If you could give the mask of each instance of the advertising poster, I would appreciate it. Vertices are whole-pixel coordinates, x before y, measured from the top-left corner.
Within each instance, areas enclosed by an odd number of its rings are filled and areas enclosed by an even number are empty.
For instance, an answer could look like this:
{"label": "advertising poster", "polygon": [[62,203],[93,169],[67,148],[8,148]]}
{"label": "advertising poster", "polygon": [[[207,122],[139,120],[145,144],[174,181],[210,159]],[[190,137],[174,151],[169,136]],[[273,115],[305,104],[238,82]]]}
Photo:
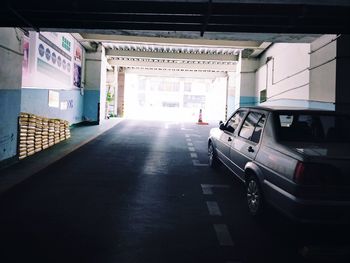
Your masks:
{"label": "advertising poster", "polygon": [[74,54],[74,61],[73,80],[73,85],[76,87],[80,88],[81,86],[81,72],[82,54],[82,49],[80,45],[76,42],[75,41]]}
{"label": "advertising poster", "polygon": [[57,33],[56,34],[50,33],[39,33],[38,37],[37,46],[37,71],[45,75],[54,79],[58,80],[64,84],[69,85],[70,81],[70,77],[72,68],[72,60],[70,44],[71,42],[61,34]]}
{"label": "advertising poster", "polygon": [[39,32],[29,31],[29,38],[24,38],[23,45],[23,52],[24,56],[23,65],[23,76],[22,87],[27,88],[59,90],[67,90],[80,88],[81,84],[84,50],[80,43],[74,39],[72,35],[68,33],[48,32]]}
{"label": "advertising poster", "polygon": [[48,98],[49,102],[48,100],[49,107],[59,108],[60,107],[59,98],[59,92],[53,91],[54,90],[49,90],[48,93]]}

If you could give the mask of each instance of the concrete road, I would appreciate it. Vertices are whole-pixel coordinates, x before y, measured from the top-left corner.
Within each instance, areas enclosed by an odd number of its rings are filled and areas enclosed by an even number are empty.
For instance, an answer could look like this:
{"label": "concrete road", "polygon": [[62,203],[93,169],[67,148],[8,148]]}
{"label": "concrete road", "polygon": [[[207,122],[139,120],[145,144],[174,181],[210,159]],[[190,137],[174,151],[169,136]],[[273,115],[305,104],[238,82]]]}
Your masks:
{"label": "concrete road", "polygon": [[344,256],[349,249],[349,228],[342,226],[314,226],[294,224],[272,209],[264,221],[255,221],[247,213],[244,186],[223,167],[213,170],[207,166],[207,138],[210,126],[199,126],[194,124],[129,121],[125,121],[0,196],[0,263],[15,262],[84,262],[112,263],[123,262],[213,262],[217,263],[260,262],[309,262],[320,262],[349,261]]}

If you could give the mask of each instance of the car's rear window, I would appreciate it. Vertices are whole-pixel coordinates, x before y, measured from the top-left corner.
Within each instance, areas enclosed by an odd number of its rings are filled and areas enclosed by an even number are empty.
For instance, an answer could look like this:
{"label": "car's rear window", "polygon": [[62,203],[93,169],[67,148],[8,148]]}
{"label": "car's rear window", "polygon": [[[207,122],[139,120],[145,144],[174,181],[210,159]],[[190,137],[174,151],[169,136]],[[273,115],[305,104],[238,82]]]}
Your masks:
{"label": "car's rear window", "polygon": [[276,113],[276,120],[278,138],[283,141],[292,141],[315,142],[350,142],[350,117],[345,115],[338,115],[330,113],[324,113],[286,112],[281,113]]}

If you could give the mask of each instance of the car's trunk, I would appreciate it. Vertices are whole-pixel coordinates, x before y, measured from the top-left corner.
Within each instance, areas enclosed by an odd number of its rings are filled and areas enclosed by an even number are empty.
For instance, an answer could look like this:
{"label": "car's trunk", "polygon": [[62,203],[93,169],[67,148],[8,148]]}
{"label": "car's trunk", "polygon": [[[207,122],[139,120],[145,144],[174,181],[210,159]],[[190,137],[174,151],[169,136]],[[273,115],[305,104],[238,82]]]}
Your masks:
{"label": "car's trunk", "polygon": [[300,188],[300,194],[312,197],[317,196],[321,198],[337,200],[350,200],[350,143],[298,143],[294,142],[285,144],[289,148],[295,152],[301,154],[304,158],[304,162],[308,168],[307,172],[314,175],[312,177],[318,177],[320,180],[315,183],[310,183]]}

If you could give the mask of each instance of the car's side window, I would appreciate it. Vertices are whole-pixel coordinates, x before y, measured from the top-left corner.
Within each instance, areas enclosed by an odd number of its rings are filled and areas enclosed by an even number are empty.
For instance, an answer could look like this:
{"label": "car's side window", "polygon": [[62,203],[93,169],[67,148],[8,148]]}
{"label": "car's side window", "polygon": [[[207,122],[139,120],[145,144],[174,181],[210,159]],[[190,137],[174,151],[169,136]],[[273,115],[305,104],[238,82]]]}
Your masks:
{"label": "car's side window", "polygon": [[226,125],[226,129],[227,131],[232,133],[236,130],[243,118],[245,114],[245,112],[243,111],[238,111],[240,112],[236,112],[227,123]]}
{"label": "car's side window", "polygon": [[264,115],[262,115],[254,130],[253,134],[251,138],[252,141],[256,143],[258,143],[260,139],[263,127],[265,123],[265,119],[266,119]]}
{"label": "car's side window", "polygon": [[256,143],[258,143],[260,138],[263,125],[264,125],[265,119],[264,115],[254,112],[250,112],[244,122],[239,134],[239,136],[252,141]]}

